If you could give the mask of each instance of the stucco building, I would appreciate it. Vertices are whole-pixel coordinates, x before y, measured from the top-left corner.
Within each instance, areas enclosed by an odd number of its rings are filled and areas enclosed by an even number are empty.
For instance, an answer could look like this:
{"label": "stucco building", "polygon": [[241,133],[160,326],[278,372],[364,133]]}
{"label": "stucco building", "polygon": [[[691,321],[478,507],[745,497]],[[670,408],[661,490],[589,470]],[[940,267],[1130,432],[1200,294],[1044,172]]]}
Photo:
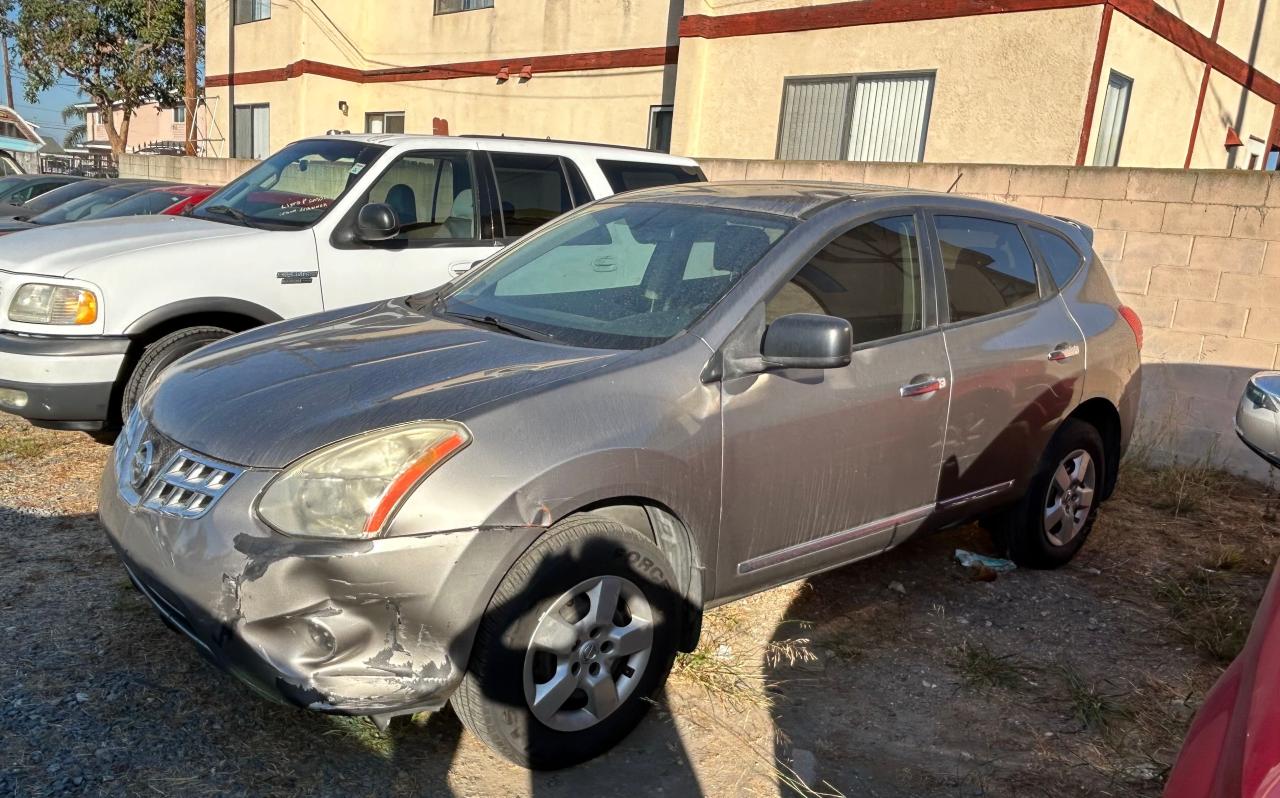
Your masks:
{"label": "stucco building", "polygon": [[480,133],[581,139],[660,148],[702,157],[883,160],[1275,169],[1280,158],[1280,2],[1259,0],[737,0],[388,0],[384,2],[236,0],[208,5],[206,88],[212,154],[260,157],[296,138],[333,130]]}

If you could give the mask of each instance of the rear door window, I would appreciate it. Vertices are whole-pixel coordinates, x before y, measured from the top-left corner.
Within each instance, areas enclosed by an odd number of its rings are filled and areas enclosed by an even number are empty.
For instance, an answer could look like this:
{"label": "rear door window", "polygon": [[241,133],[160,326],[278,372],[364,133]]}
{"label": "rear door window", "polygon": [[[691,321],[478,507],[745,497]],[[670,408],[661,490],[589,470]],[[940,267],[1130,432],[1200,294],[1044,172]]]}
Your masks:
{"label": "rear door window", "polygon": [[1067,285],[1083,265],[1083,257],[1066,239],[1058,234],[1032,227],[1031,236],[1036,246],[1039,250],[1057,287],[1061,288]]}
{"label": "rear door window", "polygon": [[491,158],[498,189],[500,205],[506,236],[511,237],[523,236],[574,207],[566,175],[559,157],[555,156],[492,152]]}
{"label": "rear door window", "polygon": [[699,168],[671,164],[641,163],[623,161],[599,160],[598,164],[615,193],[659,186],[705,181],[705,177]]}
{"label": "rear door window", "polygon": [[945,277],[951,322],[964,321],[1035,303],[1040,296],[1034,259],[1016,224],[984,218],[956,216],[935,216],[934,222],[939,242]]}

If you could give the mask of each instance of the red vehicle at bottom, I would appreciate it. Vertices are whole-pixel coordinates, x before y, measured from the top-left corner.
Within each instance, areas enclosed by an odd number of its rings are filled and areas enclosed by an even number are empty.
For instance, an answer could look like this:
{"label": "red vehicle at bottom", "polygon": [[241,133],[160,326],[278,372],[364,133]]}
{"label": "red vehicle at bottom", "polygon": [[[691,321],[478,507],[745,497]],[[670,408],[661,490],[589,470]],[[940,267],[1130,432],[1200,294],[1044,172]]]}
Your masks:
{"label": "red vehicle at bottom", "polygon": [[[1280,798],[1280,569],[1276,572],[1267,589],[1243,651],[1212,688],[1196,716],[1163,792],[1166,798]],[[1280,467],[1280,372],[1262,372],[1251,378],[1236,413],[1236,432],[1247,446],[1274,466]]]}

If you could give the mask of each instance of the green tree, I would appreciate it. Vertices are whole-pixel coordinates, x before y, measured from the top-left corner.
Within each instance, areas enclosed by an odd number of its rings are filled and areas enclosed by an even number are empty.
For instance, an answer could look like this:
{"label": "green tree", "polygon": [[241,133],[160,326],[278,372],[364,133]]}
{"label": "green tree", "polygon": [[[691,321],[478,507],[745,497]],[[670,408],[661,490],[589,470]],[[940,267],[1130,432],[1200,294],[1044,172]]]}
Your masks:
{"label": "green tree", "polygon": [[82,146],[88,139],[87,115],[85,110],[74,104],[61,109],[61,117],[64,123],[74,122],[66,131],[63,138],[62,145],[66,150]]}
{"label": "green tree", "polygon": [[[28,102],[36,102],[39,94],[55,85],[63,76],[73,79],[101,114],[113,153],[118,156],[126,151],[132,114],[141,106],[154,101],[170,106],[181,102],[183,82],[183,0],[0,0],[0,10],[9,2],[17,8],[15,23],[10,26],[15,52],[26,73],[25,92]],[[203,42],[203,29],[197,32],[197,47]],[[114,111],[123,112],[118,122]]]}

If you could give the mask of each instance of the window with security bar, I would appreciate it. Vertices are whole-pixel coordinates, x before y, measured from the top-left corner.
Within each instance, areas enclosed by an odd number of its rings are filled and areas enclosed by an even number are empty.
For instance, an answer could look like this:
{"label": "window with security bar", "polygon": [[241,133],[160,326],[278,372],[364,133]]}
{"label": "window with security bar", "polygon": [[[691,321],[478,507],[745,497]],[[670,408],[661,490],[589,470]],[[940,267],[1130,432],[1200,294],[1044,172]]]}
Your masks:
{"label": "window with security bar", "polygon": [[789,78],[785,80],[777,152],[778,158],[786,160],[834,160],[920,162],[924,157],[935,77],[933,73],[898,73],[885,75],[849,75]]}

